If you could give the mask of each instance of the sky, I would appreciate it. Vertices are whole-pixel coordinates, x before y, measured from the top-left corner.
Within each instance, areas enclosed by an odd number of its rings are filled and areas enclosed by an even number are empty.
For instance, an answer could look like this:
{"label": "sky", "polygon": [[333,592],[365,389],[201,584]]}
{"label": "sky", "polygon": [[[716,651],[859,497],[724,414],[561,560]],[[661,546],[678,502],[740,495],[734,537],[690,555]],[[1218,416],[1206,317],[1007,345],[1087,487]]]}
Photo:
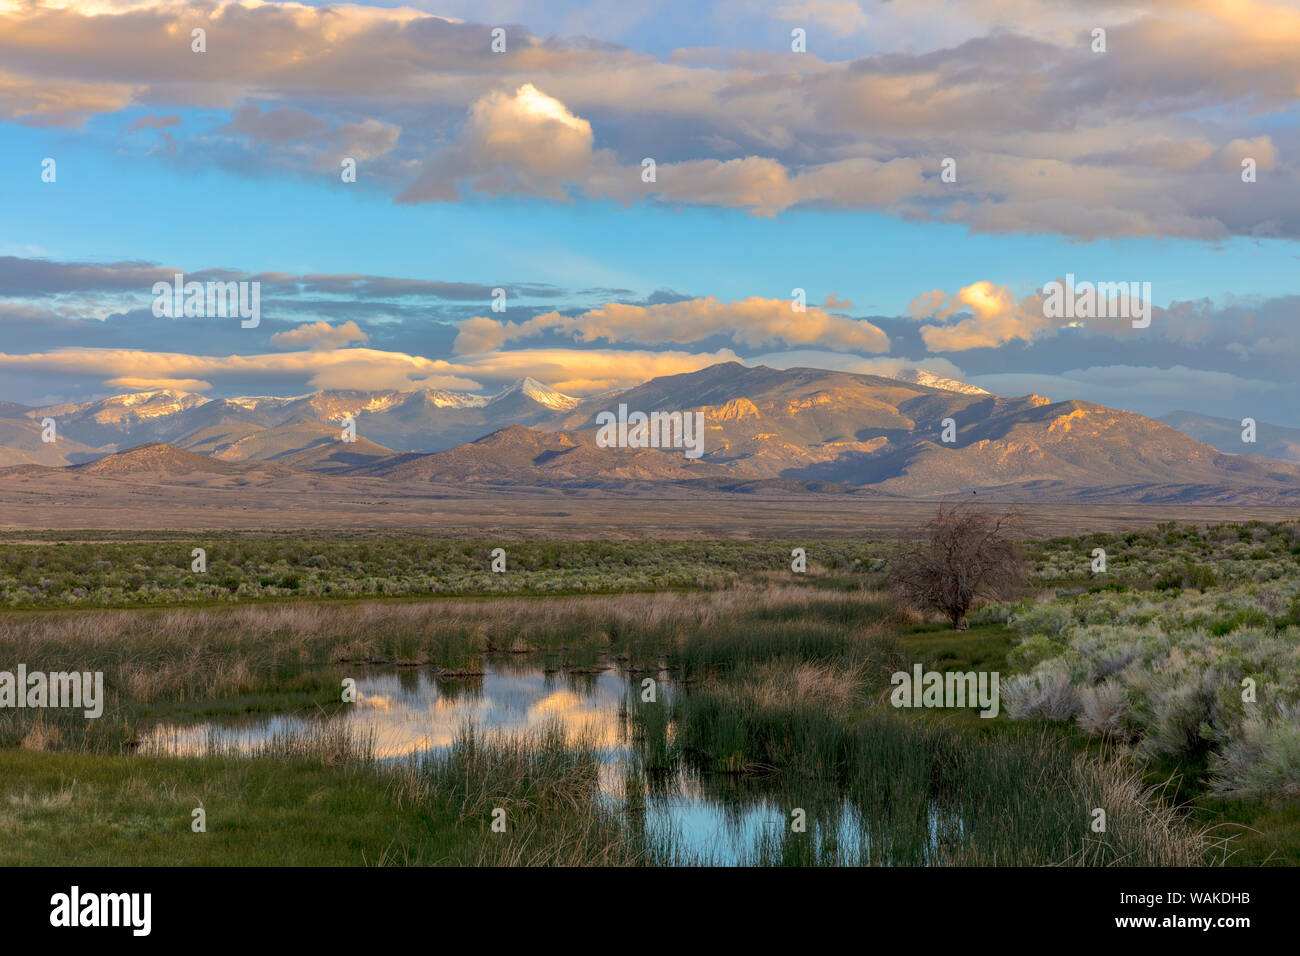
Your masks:
{"label": "sky", "polygon": [[[916,367],[1006,394],[1087,400],[1156,416],[1178,409],[1300,427],[1300,2],[1277,0],[891,0],[720,0],[714,3],[470,2],[398,4],[197,3],[180,0],[0,1],[0,400],[37,405],[167,387],[215,396],[304,393],[319,388],[450,388],[489,394],[526,374],[573,395],[593,394],[725,361],[890,374]],[[257,283],[257,324],[224,314],[159,315],[155,283],[184,281]],[[1133,283],[1104,304],[1149,307],[1149,324],[1085,312],[1049,315],[1047,287],[1072,275],[1076,283]]]}

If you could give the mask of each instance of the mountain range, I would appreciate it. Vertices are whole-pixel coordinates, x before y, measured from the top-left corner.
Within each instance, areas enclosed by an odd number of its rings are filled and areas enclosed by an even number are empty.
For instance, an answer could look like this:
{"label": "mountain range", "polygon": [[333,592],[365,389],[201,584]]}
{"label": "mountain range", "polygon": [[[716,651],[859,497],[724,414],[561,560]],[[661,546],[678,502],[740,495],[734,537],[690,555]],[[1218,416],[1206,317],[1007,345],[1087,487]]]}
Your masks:
{"label": "mountain range", "polygon": [[[1055,402],[1041,396],[1001,397],[974,386],[914,370],[895,378],[810,368],[776,369],[731,362],[680,375],[659,377],[621,392],[579,400],[525,377],[492,397],[442,390],[330,390],[292,397],[257,396],[216,399],[166,388],[91,401],[39,407],[0,402],[0,469],[58,468],[89,480],[129,480],[138,475],[185,483],[260,483],[302,473],[398,483],[531,487],[793,494],[822,493],[931,498],[961,495],[1023,500],[1294,503],[1300,500],[1300,464],[1245,453],[1235,422],[1174,417],[1190,434],[1168,422],[1075,399]],[[678,449],[603,447],[597,441],[599,414],[621,406],[633,411],[701,412],[705,427],[702,457],[689,459]],[[1290,451],[1289,436],[1270,434],[1267,444],[1261,427],[1260,450]],[[355,420],[356,442],[340,441],[340,422]],[[40,440],[46,419],[54,419],[57,442]]]}
{"label": "mountain range", "polygon": [[1300,429],[1260,422],[1256,423],[1254,444],[1243,442],[1244,427],[1241,420],[1227,419],[1186,411],[1175,411],[1160,417],[1161,421],[1204,443],[1223,451],[1236,453],[1246,451],[1267,457],[1300,463]]}

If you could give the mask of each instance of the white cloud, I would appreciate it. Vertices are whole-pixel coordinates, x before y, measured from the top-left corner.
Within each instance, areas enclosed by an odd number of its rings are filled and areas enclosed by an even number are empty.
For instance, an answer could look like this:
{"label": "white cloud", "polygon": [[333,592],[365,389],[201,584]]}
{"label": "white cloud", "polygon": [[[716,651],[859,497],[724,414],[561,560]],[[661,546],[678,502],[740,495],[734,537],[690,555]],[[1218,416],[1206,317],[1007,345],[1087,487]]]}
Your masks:
{"label": "white cloud", "polygon": [[592,162],[593,133],[589,122],[574,115],[563,103],[527,82],[512,93],[494,91],[477,100],[470,108],[468,120],[454,143],[435,154],[417,179],[398,198],[402,202],[457,199],[460,186],[475,192],[492,194],[515,192],[563,199],[566,184],[584,179]]}

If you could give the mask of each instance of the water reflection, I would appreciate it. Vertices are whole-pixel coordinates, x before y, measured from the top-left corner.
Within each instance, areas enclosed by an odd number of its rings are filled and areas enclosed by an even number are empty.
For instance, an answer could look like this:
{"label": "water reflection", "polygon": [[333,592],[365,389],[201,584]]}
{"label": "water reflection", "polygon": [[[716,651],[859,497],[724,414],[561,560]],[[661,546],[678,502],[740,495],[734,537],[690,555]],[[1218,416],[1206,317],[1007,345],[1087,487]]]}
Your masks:
{"label": "water reflection", "polygon": [[277,738],[306,734],[324,722],[342,726],[358,738],[374,740],[375,755],[381,758],[396,758],[447,747],[468,723],[486,731],[519,732],[557,723],[570,732],[587,734],[603,748],[614,750],[620,747],[619,707],[628,692],[628,680],[611,669],[597,674],[570,675],[559,672],[545,673],[535,668],[511,668],[508,662],[487,667],[480,677],[445,679],[419,669],[373,668],[357,679],[357,702],[334,716],[264,715],[253,719],[158,725],[141,738],[140,752],[183,756],[206,754],[214,744],[224,750],[248,753]]}
{"label": "water reflection", "polygon": [[[645,772],[633,741],[635,722],[628,720],[628,709],[639,705],[644,674],[631,679],[613,668],[589,674],[546,671],[513,658],[488,662],[482,675],[447,680],[423,669],[372,668],[357,678],[358,701],[332,715],[264,715],[253,719],[160,724],[141,737],[141,753],[195,756],[217,751],[250,753],[278,739],[306,736],[323,728],[345,730],[356,739],[370,739],[377,758],[395,759],[448,747],[467,724],[483,730],[517,734],[555,724],[594,743],[602,761],[599,778],[604,797],[626,812],[629,822],[651,833],[671,834],[673,844],[688,862],[720,864],[790,860],[791,810],[804,808],[811,836],[815,862],[874,863],[869,848],[871,825],[841,792],[827,785],[806,784],[782,791],[770,780],[714,774],[700,775],[680,765],[669,772]],[[657,699],[667,714],[677,690],[666,674],[659,674],[656,689]]]}

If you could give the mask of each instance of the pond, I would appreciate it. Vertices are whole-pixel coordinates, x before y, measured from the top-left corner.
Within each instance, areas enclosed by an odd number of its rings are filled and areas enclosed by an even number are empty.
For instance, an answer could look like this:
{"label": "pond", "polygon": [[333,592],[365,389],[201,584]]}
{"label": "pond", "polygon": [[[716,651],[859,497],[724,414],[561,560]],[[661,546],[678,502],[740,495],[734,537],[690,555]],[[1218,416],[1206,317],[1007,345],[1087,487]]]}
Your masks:
{"label": "pond", "polygon": [[[277,739],[308,735],[325,727],[347,729],[357,739],[369,739],[379,760],[395,760],[447,748],[465,726],[509,734],[539,730],[554,724],[596,743],[601,762],[601,791],[613,806],[638,808],[636,816],[648,832],[667,836],[682,861],[729,866],[753,861],[760,844],[777,851],[792,822],[792,809],[805,808],[808,831],[844,863],[889,862],[870,858],[870,825],[845,796],[825,783],[779,783],[775,778],[702,773],[680,764],[667,774],[635,774],[636,756],[628,714],[629,705],[639,703],[644,675],[629,676],[614,669],[578,673],[549,671],[513,658],[486,662],[482,676],[443,678],[424,668],[367,667],[357,678],[357,703],[328,716],[268,715],[245,719],[159,724],[141,735],[140,753],[192,756],[221,751],[249,753]],[[656,677],[656,698],[668,709],[680,688],[663,672]],[[635,800],[629,800],[629,785],[640,788]]]}

